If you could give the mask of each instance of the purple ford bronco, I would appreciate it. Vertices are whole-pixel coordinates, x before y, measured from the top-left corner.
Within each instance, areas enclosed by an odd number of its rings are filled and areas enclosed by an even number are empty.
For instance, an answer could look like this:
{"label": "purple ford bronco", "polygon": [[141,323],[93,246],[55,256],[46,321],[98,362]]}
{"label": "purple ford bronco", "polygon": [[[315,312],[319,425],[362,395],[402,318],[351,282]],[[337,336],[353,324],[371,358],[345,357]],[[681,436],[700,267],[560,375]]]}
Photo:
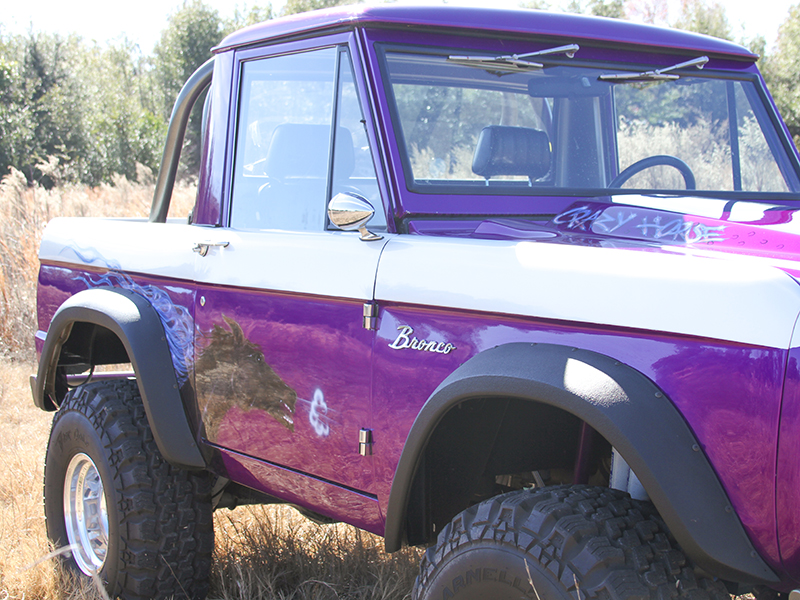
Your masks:
{"label": "purple ford bronco", "polygon": [[[539,12],[435,7],[379,6],[328,10],[263,23],[228,36],[187,83],[176,103],[149,219],[54,219],[41,243],[37,346],[41,362],[32,383],[35,404],[55,413],[45,472],[47,530],[56,545],[72,545],[68,563],[83,574],[99,573],[112,595],[132,599],[206,595],[213,540],[212,510],[248,503],[290,503],[312,519],[344,521],[383,536],[389,552],[407,545],[428,546],[413,593],[414,599],[716,599],[751,590],[764,599],[800,592],[800,479],[800,161],[749,51],[723,40],[620,21]],[[196,204],[188,221],[166,219],[182,140],[190,108],[206,87],[203,157]],[[94,372],[97,365],[129,365],[127,372]]]}

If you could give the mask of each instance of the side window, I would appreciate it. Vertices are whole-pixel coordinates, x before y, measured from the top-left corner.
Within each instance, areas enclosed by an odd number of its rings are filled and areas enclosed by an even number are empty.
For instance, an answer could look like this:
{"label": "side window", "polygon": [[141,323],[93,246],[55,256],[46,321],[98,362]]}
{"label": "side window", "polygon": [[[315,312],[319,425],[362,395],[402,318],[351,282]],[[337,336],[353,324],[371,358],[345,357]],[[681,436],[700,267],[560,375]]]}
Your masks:
{"label": "side window", "polygon": [[249,229],[277,229],[319,231],[324,229],[334,91],[334,83],[337,54],[335,47],[294,54],[278,56],[245,62],[242,66],[240,98],[232,192],[231,227]]}
{"label": "side window", "polygon": [[741,180],[737,189],[751,190],[769,192],[787,192],[791,191],[778,166],[779,157],[775,156],[770,147],[765,136],[764,130],[760,124],[741,82],[729,82],[728,87],[734,86],[735,102],[735,113],[737,118],[736,131],[738,135],[738,146],[740,157]]}
{"label": "side window", "polygon": [[387,225],[380,197],[374,165],[365,128],[365,123],[355,86],[353,72],[348,53],[342,50],[339,56],[339,87],[337,96],[338,100],[336,115],[337,122],[331,197],[341,192],[352,192],[366,197],[375,209],[375,215],[369,227],[379,229]]}

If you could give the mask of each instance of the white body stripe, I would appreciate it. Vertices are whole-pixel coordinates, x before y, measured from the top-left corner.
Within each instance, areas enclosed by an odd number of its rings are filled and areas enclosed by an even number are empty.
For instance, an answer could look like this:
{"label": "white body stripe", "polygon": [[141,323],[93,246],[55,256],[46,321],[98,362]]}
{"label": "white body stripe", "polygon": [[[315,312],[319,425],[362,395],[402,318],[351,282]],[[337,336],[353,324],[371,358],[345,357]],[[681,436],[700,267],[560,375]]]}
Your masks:
{"label": "white body stripe", "polygon": [[[800,286],[792,277],[770,265],[770,260],[730,254],[696,256],[671,246],[667,251],[594,247],[523,241],[498,241],[389,235],[381,242],[361,242],[355,233],[248,232],[174,224],[153,224],[127,220],[55,219],[48,227],[40,252],[41,260],[110,266],[112,261],[125,271],[199,282],[361,300],[372,298],[373,277],[380,258],[375,294],[376,300],[652,330],[778,348],[789,348],[800,307]],[[203,241],[230,242],[227,248],[212,247],[205,258],[191,251],[193,243]]]}
{"label": "white body stripe", "polygon": [[[273,231],[244,231],[171,223],[163,224],[121,219],[73,219],[61,218],[50,221],[39,254],[40,260],[120,268],[124,271],[225,286],[255,288],[369,301],[373,294],[375,274],[380,253],[389,238],[376,242],[361,242],[357,232],[338,232],[304,233]],[[204,258],[191,250],[194,243],[205,242],[229,242],[227,247],[211,247]]]}
{"label": "white body stripe", "polygon": [[676,333],[778,348],[788,348],[800,307],[800,286],[788,274],[746,256],[744,261],[731,254],[720,254],[713,258],[663,252],[547,243],[429,238],[405,236],[391,241],[382,256],[376,288],[376,300],[527,316]]}
{"label": "white body stripe", "polygon": [[387,239],[375,242],[362,242],[357,232],[342,232],[336,231],[316,233],[302,232],[216,230],[214,238],[230,242],[230,247],[211,250],[206,258],[198,258],[197,280],[204,283],[253,288],[367,301],[372,299],[376,271],[381,251]]}
{"label": "white body stripe", "polygon": [[149,223],[142,219],[60,218],[49,221],[40,247],[39,256],[41,261],[80,264],[98,268],[120,268],[127,272],[136,272],[178,279],[191,280],[194,275],[196,253],[192,252],[193,243],[204,237],[206,230],[186,225],[171,223],[165,224]]}

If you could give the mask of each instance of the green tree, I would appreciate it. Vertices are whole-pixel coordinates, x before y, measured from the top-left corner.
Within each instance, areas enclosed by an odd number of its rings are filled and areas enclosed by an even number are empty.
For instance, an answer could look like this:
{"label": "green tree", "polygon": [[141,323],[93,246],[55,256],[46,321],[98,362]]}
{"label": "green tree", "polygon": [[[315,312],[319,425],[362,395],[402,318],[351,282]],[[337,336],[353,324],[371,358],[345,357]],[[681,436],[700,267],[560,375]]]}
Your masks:
{"label": "green tree", "polygon": [[589,14],[594,16],[598,16],[622,19],[627,18],[626,9],[624,0],[590,0],[585,4],[580,0],[571,0],[564,8],[567,12],[582,14]]}
{"label": "green tree", "polygon": [[[288,0],[281,12],[282,15],[288,15],[300,13],[308,11],[345,5],[354,3],[353,0]],[[364,0],[357,0],[357,4]]]}
{"label": "green tree", "polygon": [[[199,0],[185,0],[181,8],[169,17],[168,24],[154,50],[156,82],[162,99],[161,106],[163,118],[168,119],[179,91],[195,70],[211,57],[211,49],[221,41],[224,33],[223,24],[218,11]],[[192,113],[185,137],[182,155],[183,175],[196,173],[199,168],[200,158],[203,96],[200,97]]]}
{"label": "green tree", "polygon": [[[757,35],[745,43],[746,47],[752,52],[760,57],[762,61],[767,58],[767,43],[765,38],[761,35]],[[763,61],[760,65],[763,67]]]}
{"label": "green tree", "polygon": [[0,41],[0,177],[6,174],[10,165],[25,173],[29,182],[38,181],[47,186],[63,182],[81,182],[93,185],[110,181],[115,172],[135,179],[137,162],[152,169],[157,166],[163,144],[165,120],[156,110],[150,69],[136,46],[124,41],[104,47],[88,46],[78,38],[35,33],[24,36],[10,36]]}
{"label": "green tree", "polygon": [[240,28],[269,20],[273,19],[275,16],[271,3],[263,5],[256,4],[251,6],[244,5],[241,10],[237,4],[232,17],[224,21],[224,30],[226,35]]}
{"label": "green tree", "polygon": [[29,111],[24,110],[23,88],[17,52],[11,41],[0,39],[0,178],[6,174],[9,166],[17,165],[26,130],[30,129],[29,116]]}
{"label": "green tree", "polygon": [[93,183],[110,180],[113,174],[121,174],[132,180],[136,178],[137,162],[157,171],[166,130],[166,119],[157,112],[151,74],[143,57],[139,56],[138,47],[126,40],[103,48],[96,46],[84,50],[80,57],[78,76],[87,103],[91,108],[84,116],[83,124],[86,136],[91,140],[84,157],[89,173],[83,179]]}
{"label": "green tree", "polygon": [[596,16],[600,16],[621,19],[627,18],[624,0],[589,0],[588,7],[589,13]]}
{"label": "green tree", "polygon": [[82,118],[85,111],[80,88],[73,76],[74,60],[80,45],[79,38],[31,32],[28,36],[16,36],[3,40],[2,81],[0,88],[3,102],[0,108],[0,166],[3,176],[12,165],[22,171],[30,181],[39,180],[48,185],[54,183],[52,174],[46,174],[36,165],[45,161],[48,156],[57,156],[63,161],[78,166],[86,147],[86,140],[83,131]]}
{"label": "green tree", "polygon": [[[196,68],[211,56],[210,49],[220,42],[225,33],[272,17],[272,6],[268,4],[237,8],[232,17],[223,22],[217,13],[199,0],[188,0],[170,18],[152,57],[143,55],[139,47],[125,40],[103,45],[87,44],[75,36],[62,36],[32,32],[28,35],[0,35],[0,178],[13,166],[22,171],[30,182],[37,181],[49,185],[62,181],[95,184],[112,181],[116,173],[133,180],[137,175],[137,165],[142,164],[154,171],[158,169],[169,115],[179,90]],[[196,173],[199,165],[202,97],[191,118],[185,141],[181,175]]]}
{"label": "green tree", "polygon": [[724,5],[716,1],[709,5],[705,0],[682,0],[680,16],[673,26],[677,28],[704,34],[733,41],[733,36]]}
{"label": "green tree", "polygon": [[797,146],[800,142],[800,87],[798,77],[800,70],[800,3],[791,7],[786,18],[779,29],[775,50],[761,65],[762,71],[779,110]]}

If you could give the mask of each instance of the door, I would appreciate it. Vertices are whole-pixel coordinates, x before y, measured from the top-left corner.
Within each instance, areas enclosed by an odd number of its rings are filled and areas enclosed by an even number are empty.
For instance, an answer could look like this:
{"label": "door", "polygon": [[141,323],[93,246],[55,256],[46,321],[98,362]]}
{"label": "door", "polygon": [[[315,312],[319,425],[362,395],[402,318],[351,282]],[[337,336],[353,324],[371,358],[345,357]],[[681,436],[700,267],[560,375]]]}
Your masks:
{"label": "door", "polygon": [[[227,227],[207,229],[208,238],[197,261],[197,279],[195,385],[207,440],[220,448],[356,490],[368,490],[371,482],[370,461],[359,453],[359,432],[370,427],[370,370],[374,332],[364,328],[364,304],[371,302],[379,255],[386,241],[362,242],[357,232],[333,231],[326,218],[327,200],[340,191],[356,192],[370,199],[381,213],[375,173],[353,77],[353,68],[346,43],[317,48],[284,49],[250,50],[239,55],[238,112],[232,164],[232,188]],[[385,230],[385,217],[378,213],[370,227]]]}

